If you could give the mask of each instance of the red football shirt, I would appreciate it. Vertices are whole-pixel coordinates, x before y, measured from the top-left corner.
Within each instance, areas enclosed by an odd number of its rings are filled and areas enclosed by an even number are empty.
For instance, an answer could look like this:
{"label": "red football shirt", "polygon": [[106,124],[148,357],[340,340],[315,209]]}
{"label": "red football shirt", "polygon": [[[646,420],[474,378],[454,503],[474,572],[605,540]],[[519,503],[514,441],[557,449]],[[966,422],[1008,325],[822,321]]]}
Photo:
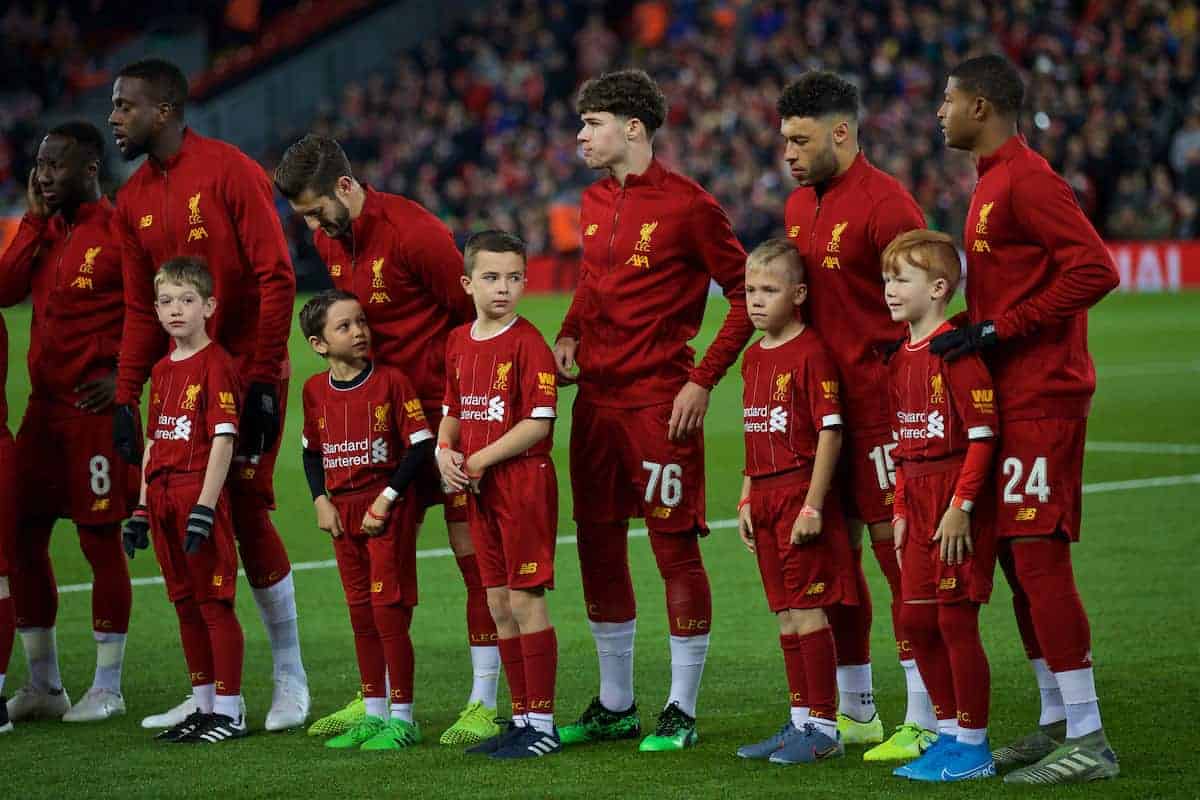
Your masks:
{"label": "red football shirt", "polygon": [[743,356],[742,373],[744,384],[745,475],[755,478],[798,468],[811,471],[820,430],[843,425],[839,391],[839,376],[834,361],[816,332],[810,327],[778,347],[764,348],[761,340],[748,347]]}
{"label": "red football shirt", "polygon": [[445,386],[445,341],[451,329],[475,318],[474,303],[462,287],[463,259],[448,228],[432,214],[410,199],[365,188],[366,196],[362,211],[345,237],[331,238],[318,229],[314,234],[314,243],[336,287],[356,294],[362,304],[372,331],[372,345],[375,361],[404,370],[427,409],[440,407]]}
{"label": "red football shirt", "polygon": [[[447,346],[447,374],[444,415],[458,419],[460,424],[458,449],[467,457],[497,440],[522,420],[528,418],[554,420],[556,416],[557,386],[554,358],[542,335],[532,323],[518,316],[502,331],[486,339],[477,339],[472,333],[475,323],[462,326],[451,332]],[[546,436],[521,455],[548,455],[552,447],[552,436]]]}
{"label": "red football shirt", "polygon": [[794,241],[804,261],[809,294],[804,313],[825,342],[834,358],[845,385],[843,400],[850,432],[887,429],[889,423],[886,390],[888,376],[879,351],[904,335],[905,325],[892,321],[884,299],[880,256],[889,243],[902,232],[925,227],[924,214],[901,183],[869,163],[861,152],[846,172],[826,183],[819,195],[814,187],[798,187],[787,200],[785,215],[787,236]]}
{"label": "red football shirt", "polygon": [[992,155],[978,161],[979,178],[966,221],[964,235],[968,272],[965,294],[971,322],[993,320],[1000,342],[984,354],[995,381],[1004,419],[1087,416],[1095,386],[1095,372],[1087,347],[1087,310],[1120,284],[1112,256],[1080,208],[1069,185],[1018,134]]}
{"label": "red football shirt", "polygon": [[917,343],[906,343],[899,348],[889,362],[893,433],[897,443],[891,458],[898,463],[935,460],[965,455],[969,442],[993,438],[998,430],[996,398],[988,371],[979,356],[971,355],[947,361],[929,351],[929,342],[936,335],[951,330],[951,326],[945,322],[934,333]]}
{"label": "red football shirt", "polygon": [[239,378],[232,359],[220,346],[213,342],[184,360],[173,361],[169,355],[158,362],[151,372],[151,395],[147,435],[152,443],[146,475],[148,481],[162,473],[205,473],[212,442],[217,435],[237,435],[239,396]]}
{"label": "red football shirt", "polygon": [[373,363],[366,378],[351,388],[340,388],[334,385],[328,371],[313,376],[306,382],[303,392],[304,424],[301,444],[307,450],[321,453],[327,491],[332,495],[375,487],[382,490],[394,472],[408,447],[433,438],[427,425],[421,402],[408,378],[396,368]]}

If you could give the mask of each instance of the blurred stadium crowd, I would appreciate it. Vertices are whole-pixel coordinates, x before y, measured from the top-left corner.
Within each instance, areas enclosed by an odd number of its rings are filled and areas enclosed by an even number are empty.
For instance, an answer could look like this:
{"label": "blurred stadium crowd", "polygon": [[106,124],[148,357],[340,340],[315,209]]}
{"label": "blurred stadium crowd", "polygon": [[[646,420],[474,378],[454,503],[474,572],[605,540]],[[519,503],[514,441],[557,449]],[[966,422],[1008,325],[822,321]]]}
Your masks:
{"label": "blurred stadium crowd", "polygon": [[[859,78],[865,110],[860,137],[871,160],[909,185],[933,226],[958,235],[975,173],[966,155],[945,149],[935,119],[948,67],[966,56],[1000,48],[1023,69],[1029,90],[1021,126],[1031,142],[1075,188],[1084,209],[1109,239],[1196,238],[1200,233],[1200,97],[1197,68],[1200,4],[1181,0],[1026,0],[992,5],[964,0],[815,0],[806,3],[733,0],[657,0],[605,4],[543,0],[487,3],[440,39],[396,55],[393,68],[345,86],[310,126],[341,139],[362,180],[416,199],[443,218],[458,235],[493,226],[522,231],[536,253],[568,254],[577,246],[576,205],[581,188],[595,178],[575,155],[573,93],[580,80],[613,67],[640,65],[660,82],[671,104],[670,119],[655,144],[659,156],[705,186],[724,204],[747,247],[777,232],[791,181],[783,168],[774,100],[786,82],[808,68],[825,67]],[[0,111],[0,203],[20,198],[23,175],[12,167],[29,159],[13,149],[31,139],[10,135],[16,127],[35,126],[42,96],[35,90],[2,92]],[[46,12],[37,18],[12,8],[0,21],[6,67],[31,52],[60,52],[72,18]],[[302,129],[284,134],[273,152],[257,154],[268,168]]]}

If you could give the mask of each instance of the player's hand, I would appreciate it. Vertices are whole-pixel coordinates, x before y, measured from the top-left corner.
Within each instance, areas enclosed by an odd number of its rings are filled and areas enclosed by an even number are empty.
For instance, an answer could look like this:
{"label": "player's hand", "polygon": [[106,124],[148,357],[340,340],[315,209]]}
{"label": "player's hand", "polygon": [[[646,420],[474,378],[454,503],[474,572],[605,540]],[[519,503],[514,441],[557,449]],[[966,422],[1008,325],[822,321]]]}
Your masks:
{"label": "player's hand", "polygon": [[343,534],[340,516],[327,495],[322,495],[313,500],[317,516],[317,527],[321,530],[328,532],[333,538],[340,538]]}
{"label": "player's hand", "polygon": [[951,506],[944,514],[932,540],[940,542],[940,556],[943,562],[949,565],[963,564],[969,556],[973,554],[973,545],[970,532],[970,513]]}
{"label": "player's hand", "polygon": [[902,565],[902,552],[906,534],[907,525],[905,517],[897,517],[892,520],[892,525],[895,555],[898,563]]}
{"label": "player's hand", "polygon": [[27,205],[28,213],[32,216],[45,217],[49,216],[50,212],[49,208],[36,177],[36,167],[30,170],[27,185]]}
{"label": "player's hand", "polygon": [[756,545],[752,521],[750,504],[747,502],[738,509],[738,527],[739,535],[743,543],[751,553],[756,552]]}
{"label": "player's hand", "polygon": [[570,337],[564,337],[557,340],[554,346],[553,351],[557,370],[560,376],[572,382],[576,379],[578,372],[575,356],[578,346],[578,340]]}
{"label": "player's hand", "polygon": [[930,344],[930,352],[941,356],[948,361],[952,361],[962,356],[993,346],[999,341],[993,321],[989,320],[983,322],[954,329],[935,337]]}
{"label": "player's hand", "polygon": [[239,438],[242,454],[252,456],[263,455],[273,447],[280,432],[280,423],[278,390],[275,384],[261,381],[254,381],[248,387],[240,421]]}
{"label": "player's hand", "polygon": [[113,441],[116,452],[128,463],[141,466],[142,457],[142,440],[136,407],[131,405],[120,405],[115,408],[114,413]]}
{"label": "player's hand", "polygon": [[97,379],[85,382],[75,387],[75,391],[84,396],[76,403],[79,409],[92,413],[96,413],[107,409],[114,401],[116,393],[116,372],[115,370]]}
{"label": "player's hand", "polygon": [[673,441],[681,441],[701,430],[709,402],[709,390],[689,380],[676,396],[674,400],[668,427],[668,438]]}
{"label": "player's hand", "polygon": [[819,510],[806,505],[798,515],[792,527],[790,540],[793,545],[804,544],[820,535],[822,526],[822,518]]}
{"label": "player's hand", "polygon": [[202,545],[210,538],[215,519],[215,513],[213,508],[198,504],[192,508],[188,516],[184,546],[184,552],[189,555],[198,552]]}
{"label": "player's hand", "polygon": [[464,459],[462,453],[449,448],[439,448],[436,452],[436,461],[443,480],[453,491],[462,491],[468,487],[470,479],[463,470]]}
{"label": "player's hand", "polygon": [[478,495],[480,484],[488,467],[483,462],[478,453],[475,453],[464,463],[462,468],[464,473],[468,479],[467,489],[473,493]]}
{"label": "player's hand", "polygon": [[376,497],[369,510],[364,514],[361,526],[362,533],[370,537],[382,534],[385,528],[387,517],[391,507],[391,501],[382,493]]}
{"label": "player's hand", "polygon": [[137,550],[146,550],[149,545],[149,531],[150,527],[147,509],[145,505],[138,505],[133,511],[129,519],[125,521],[122,530],[122,541],[124,549],[129,559],[133,559]]}

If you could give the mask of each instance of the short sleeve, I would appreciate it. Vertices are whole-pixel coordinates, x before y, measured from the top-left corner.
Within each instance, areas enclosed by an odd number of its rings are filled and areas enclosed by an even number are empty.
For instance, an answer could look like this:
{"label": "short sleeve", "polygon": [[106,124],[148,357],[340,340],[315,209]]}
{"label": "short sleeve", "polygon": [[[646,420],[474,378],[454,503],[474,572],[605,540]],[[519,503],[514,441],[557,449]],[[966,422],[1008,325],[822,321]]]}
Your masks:
{"label": "short sleeve", "polygon": [[239,382],[231,361],[228,357],[211,359],[207,373],[206,400],[206,412],[209,431],[213,436],[228,435],[236,436],[238,432],[239,396],[238,392]]}
{"label": "short sleeve", "polygon": [[970,441],[996,438],[998,431],[998,420],[994,390],[991,378],[982,360],[975,353],[965,357],[944,362],[952,400],[960,415]]}
{"label": "short sleeve", "polygon": [[451,332],[447,339],[446,350],[446,386],[442,409],[444,417],[461,418],[461,398],[459,386],[459,365],[460,357],[457,346],[458,332]]}
{"label": "short sleeve", "polygon": [[321,448],[320,413],[320,406],[315,382],[323,379],[326,373],[322,373],[308,381],[304,386],[302,395],[303,415],[303,425],[301,437],[302,449],[319,452]]}
{"label": "short sleeve", "polygon": [[528,418],[553,420],[557,415],[557,384],[556,371],[553,354],[538,332],[533,331],[527,339],[521,343],[518,353],[519,384],[521,388],[519,402],[513,419],[521,419]]}
{"label": "short sleeve", "polygon": [[393,420],[395,427],[402,437],[406,446],[412,446],[433,438],[434,434],[430,430],[420,399],[417,395],[410,380],[402,372],[394,371],[390,385]]}
{"label": "short sleeve", "polygon": [[806,359],[805,376],[809,410],[814,426],[818,430],[842,426],[843,422],[840,394],[840,377],[832,358],[824,348],[820,347],[813,350]]}

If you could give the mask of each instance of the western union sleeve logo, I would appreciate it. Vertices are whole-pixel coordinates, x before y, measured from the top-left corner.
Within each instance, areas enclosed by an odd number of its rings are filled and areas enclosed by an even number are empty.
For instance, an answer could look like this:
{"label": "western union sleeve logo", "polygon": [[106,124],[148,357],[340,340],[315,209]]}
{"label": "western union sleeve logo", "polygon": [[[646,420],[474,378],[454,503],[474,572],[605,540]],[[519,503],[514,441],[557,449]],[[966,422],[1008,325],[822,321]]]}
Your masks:
{"label": "western union sleeve logo", "polygon": [[236,407],[233,394],[232,392],[222,391],[218,393],[218,402],[221,409],[227,413],[232,414],[236,413]]}
{"label": "western union sleeve logo", "polygon": [[556,399],[557,387],[556,377],[554,373],[538,371],[537,375],[538,383],[538,387],[541,392],[548,397]]}
{"label": "western union sleeve logo", "polygon": [[837,401],[839,396],[839,382],[836,380],[822,380],[821,385],[824,398],[829,401]]}
{"label": "western union sleeve logo", "polygon": [[409,419],[415,421],[425,421],[425,415],[422,407],[418,399],[411,399],[404,402],[404,406],[405,412]]}
{"label": "western union sleeve logo", "polygon": [[994,390],[990,389],[972,389],[971,392],[972,402],[978,412],[985,414],[994,414]]}

